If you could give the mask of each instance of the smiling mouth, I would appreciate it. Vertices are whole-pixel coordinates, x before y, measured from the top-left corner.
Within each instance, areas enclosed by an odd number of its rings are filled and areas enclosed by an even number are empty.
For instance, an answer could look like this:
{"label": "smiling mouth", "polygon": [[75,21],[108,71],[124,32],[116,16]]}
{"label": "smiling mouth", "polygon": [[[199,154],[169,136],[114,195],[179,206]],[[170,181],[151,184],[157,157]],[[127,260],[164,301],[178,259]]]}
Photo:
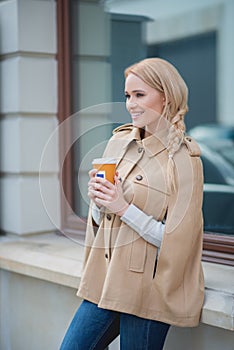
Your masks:
{"label": "smiling mouth", "polygon": [[134,119],[139,117],[144,113],[142,112],[133,112],[135,113],[131,113],[131,117]]}

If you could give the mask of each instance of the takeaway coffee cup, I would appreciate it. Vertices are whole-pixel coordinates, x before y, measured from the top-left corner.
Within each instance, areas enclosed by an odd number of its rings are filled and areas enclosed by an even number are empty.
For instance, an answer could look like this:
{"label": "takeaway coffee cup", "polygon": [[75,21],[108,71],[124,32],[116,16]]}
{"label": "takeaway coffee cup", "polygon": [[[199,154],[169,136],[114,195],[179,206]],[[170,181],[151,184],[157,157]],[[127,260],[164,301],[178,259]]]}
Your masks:
{"label": "takeaway coffee cup", "polygon": [[96,158],[98,159],[94,159],[92,163],[93,168],[98,170],[96,176],[99,177],[106,179],[112,183],[114,184],[114,178],[116,171],[116,166],[117,160],[113,158]]}

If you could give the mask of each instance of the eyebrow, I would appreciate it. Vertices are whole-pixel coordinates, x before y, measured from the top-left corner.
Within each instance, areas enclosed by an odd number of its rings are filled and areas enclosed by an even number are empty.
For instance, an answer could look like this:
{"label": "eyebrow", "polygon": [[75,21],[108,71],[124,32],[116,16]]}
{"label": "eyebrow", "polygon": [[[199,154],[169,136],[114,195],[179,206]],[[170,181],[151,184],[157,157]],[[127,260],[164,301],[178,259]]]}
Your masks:
{"label": "eyebrow", "polygon": [[[144,90],[138,89],[140,90],[135,90],[131,91],[132,93],[141,92],[146,92]],[[127,91],[124,92],[127,93]]]}

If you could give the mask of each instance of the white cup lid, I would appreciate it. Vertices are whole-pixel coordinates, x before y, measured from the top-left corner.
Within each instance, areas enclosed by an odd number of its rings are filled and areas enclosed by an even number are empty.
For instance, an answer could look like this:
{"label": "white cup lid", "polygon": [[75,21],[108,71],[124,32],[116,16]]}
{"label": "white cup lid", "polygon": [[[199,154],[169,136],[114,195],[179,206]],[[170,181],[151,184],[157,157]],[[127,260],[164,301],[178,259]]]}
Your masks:
{"label": "white cup lid", "polygon": [[117,159],[113,158],[97,158],[93,160],[92,163],[93,164],[115,164],[117,163]]}

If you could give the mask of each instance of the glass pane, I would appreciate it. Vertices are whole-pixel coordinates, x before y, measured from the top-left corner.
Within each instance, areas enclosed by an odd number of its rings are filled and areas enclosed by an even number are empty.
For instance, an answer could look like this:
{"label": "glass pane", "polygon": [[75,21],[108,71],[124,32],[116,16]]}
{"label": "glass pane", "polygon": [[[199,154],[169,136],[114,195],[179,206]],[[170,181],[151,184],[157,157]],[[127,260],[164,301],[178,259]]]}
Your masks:
{"label": "glass pane", "polygon": [[195,137],[200,146],[202,153],[202,158],[204,170],[204,200],[203,204],[204,222],[204,226],[206,231],[222,234],[234,235],[234,127],[223,126],[217,124],[197,126],[190,131],[190,135]]}

